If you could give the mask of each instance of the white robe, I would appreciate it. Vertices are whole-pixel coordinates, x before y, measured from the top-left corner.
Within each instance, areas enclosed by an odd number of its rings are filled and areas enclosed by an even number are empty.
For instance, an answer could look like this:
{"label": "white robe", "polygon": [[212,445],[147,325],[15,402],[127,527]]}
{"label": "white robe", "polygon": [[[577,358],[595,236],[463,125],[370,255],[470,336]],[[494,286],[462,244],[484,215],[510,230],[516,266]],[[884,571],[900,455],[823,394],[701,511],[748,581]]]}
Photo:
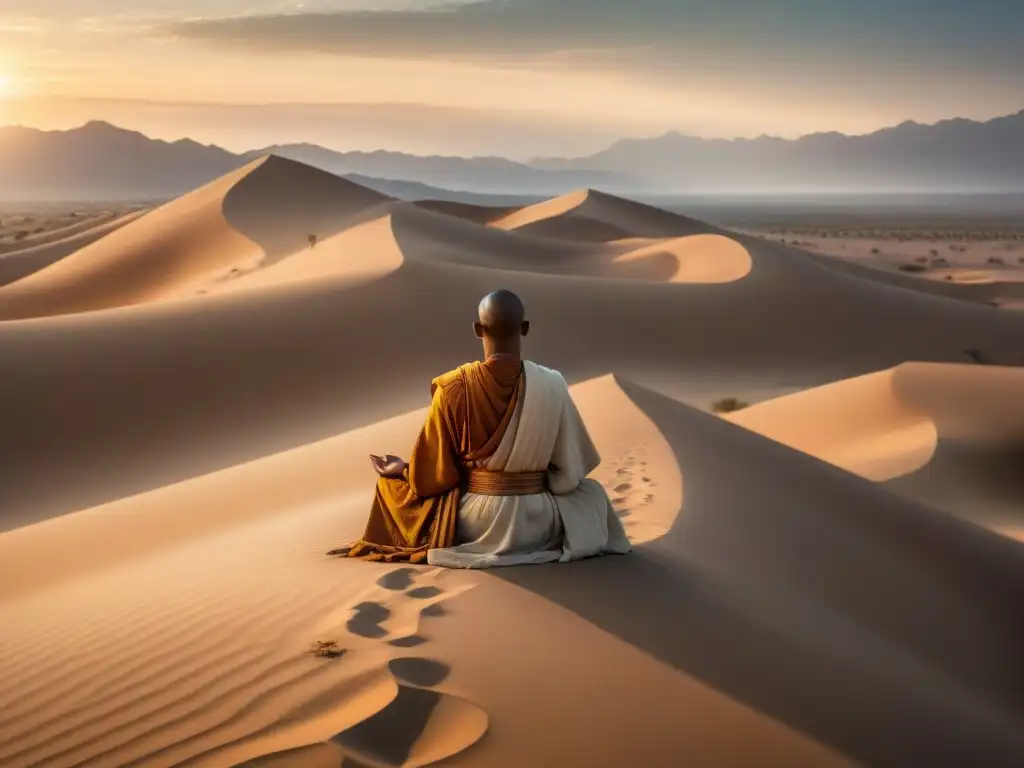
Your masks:
{"label": "white robe", "polygon": [[428,551],[428,564],[453,568],[478,568],[572,560],[605,553],[627,553],[632,547],[603,487],[595,480],[586,477],[601,461],[560,373],[524,360],[525,388],[497,451],[478,465],[493,471],[520,472],[548,471],[548,493],[513,496],[491,496],[467,493],[461,499],[454,547]]}

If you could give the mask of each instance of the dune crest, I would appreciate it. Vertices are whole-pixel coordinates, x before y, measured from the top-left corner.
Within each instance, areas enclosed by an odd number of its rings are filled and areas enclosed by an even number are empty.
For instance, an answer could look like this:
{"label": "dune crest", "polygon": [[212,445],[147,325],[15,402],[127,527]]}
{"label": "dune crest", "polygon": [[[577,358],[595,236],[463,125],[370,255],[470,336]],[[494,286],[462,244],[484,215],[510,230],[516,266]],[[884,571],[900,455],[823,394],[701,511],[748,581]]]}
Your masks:
{"label": "dune crest", "polygon": [[602,242],[634,237],[666,238],[714,232],[714,228],[701,222],[651,206],[589,189],[583,189],[521,209],[491,222],[491,226],[506,230],[517,230],[539,236],[561,239]]}
{"label": "dune crest", "polygon": [[1024,523],[1024,487],[1015,468],[1024,454],[1024,369],[964,364],[907,363],[889,370],[826,385],[759,404],[726,416],[728,420],[878,483],[887,482],[899,492],[996,528]]}
{"label": "dune crest", "polygon": [[390,201],[386,197],[319,170],[269,155],[155,210],[16,283],[0,289],[0,320],[59,315],[140,304],[178,296],[211,282],[255,269],[310,245],[309,236],[326,237],[350,227],[363,212]]}

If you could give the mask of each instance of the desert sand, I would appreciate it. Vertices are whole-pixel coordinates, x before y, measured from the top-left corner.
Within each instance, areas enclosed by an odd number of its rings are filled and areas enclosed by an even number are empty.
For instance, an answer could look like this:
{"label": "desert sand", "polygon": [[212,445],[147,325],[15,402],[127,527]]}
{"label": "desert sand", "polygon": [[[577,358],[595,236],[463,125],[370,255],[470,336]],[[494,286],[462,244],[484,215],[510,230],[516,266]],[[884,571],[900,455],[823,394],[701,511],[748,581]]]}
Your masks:
{"label": "desert sand", "polygon": [[[588,190],[518,210],[390,199],[309,167],[270,156],[162,207],[71,236],[89,237],[0,287],[0,627],[0,766],[641,766],[1020,765],[1024,759],[1024,481],[1024,368],[973,363],[969,349],[998,362],[1023,356],[1024,315],[957,295],[953,286],[846,262]],[[360,534],[374,485],[368,452],[407,453],[429,403],[429,378],[480,354],[470,326],[479,296],[501,286],[521,294],[532,322],[527,356],[563,371],[604,461],[594,475],[606,486],[636,548],[628,555],[564,564],[470,572],[337,560],[322,554]],[[726,395],[756,402],[724,417],[707,412],[712,399]]]}

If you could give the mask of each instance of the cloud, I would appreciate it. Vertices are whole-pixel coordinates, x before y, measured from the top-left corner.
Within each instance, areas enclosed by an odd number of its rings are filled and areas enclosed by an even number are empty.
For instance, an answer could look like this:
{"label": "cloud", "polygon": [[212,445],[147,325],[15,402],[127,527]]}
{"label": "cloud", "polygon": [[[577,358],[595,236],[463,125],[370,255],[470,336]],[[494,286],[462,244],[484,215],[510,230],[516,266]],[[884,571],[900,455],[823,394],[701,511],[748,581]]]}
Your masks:
{"label": "cloud", "polygon": [[694,52],[753,58],[796,52],[815,53],[827,58],[829,49],[861,54],[869,64],[869,54],[895,56],[938,51],[948,58],[966,54],[999,57],[1020,48],[1016,30],[1024,27],[1024,4],[1016,0],[975,0],[970,4],[952,0],[732,0],[479,0],[415,9],[285,13],[198,19],[171,25],[167,31],[180,37],[240,45],[266,51],[314,51],[353,55],[410,58],[435,57],[529,57],[583,50],[655,50],[665,63],[693,58]]}

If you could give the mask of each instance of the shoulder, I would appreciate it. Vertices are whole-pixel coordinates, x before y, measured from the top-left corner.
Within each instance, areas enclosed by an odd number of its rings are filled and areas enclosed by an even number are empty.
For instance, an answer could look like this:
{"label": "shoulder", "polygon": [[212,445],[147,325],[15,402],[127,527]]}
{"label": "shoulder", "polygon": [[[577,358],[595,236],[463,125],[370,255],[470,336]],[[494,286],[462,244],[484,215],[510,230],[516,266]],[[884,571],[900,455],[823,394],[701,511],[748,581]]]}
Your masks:
{"label": "shoulder", "polygon": [[465,364],[434,378],[431,383],[431,393],[433,397],[439,390],[444,395],[449,396],[463,390],[465,386],[465,377],[467,370],[480,365],[479,361]]}
{"label": "shoulder", "polygon": [[551,382],[567,389],[568,385],[563,376],[558,370],[540,365],[531,361],[524,361],[524,364],[529,374],[531,367],[535,376],[541,377]]}

